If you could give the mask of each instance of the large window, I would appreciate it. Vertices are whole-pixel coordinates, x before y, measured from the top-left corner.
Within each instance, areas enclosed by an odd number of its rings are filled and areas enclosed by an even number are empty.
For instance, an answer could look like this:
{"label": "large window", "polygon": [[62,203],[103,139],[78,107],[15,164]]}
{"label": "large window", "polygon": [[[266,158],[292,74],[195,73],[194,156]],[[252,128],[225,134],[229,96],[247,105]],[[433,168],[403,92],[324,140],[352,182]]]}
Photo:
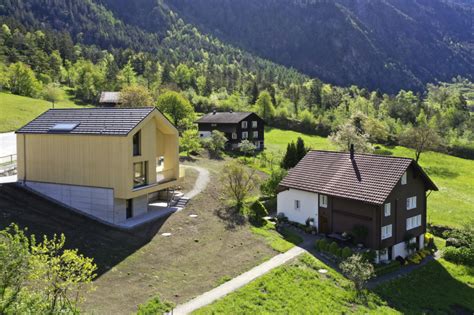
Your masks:
{"label": "large window", "polygon": [[253,131],[253,138],[256,139],[258,138],[258,131]]}
{"label": "large window", "polygon": [[406,205],[407,210],[415,209],[417,206],[417,198],[418,197],[415,196],[407,198]]}
{"label": "large window", "polygon": [[252,121],[252,126],[253,128],[257,128],[258,124],[258,122],[256,121]]}
{"label": "large window", "polygon": [[248,125],[247,121],[242,121],[241,125],[242,129],[247,129]]}
{"label": "large window", "polygon": [[242,133],[242,139],[245,139],[243,140],[248,139],[248,133],[249,132],[245,131],[243,132]]}
{"label": "large window", "polygon": [[421,215],[417,215],[406,219],[406,229],[407,231],[415,228],[421,226]]}
{"label": "large window", "polygon": [[141,133],[139,130],[133,137],[133,156],[140,156],[141,154]]}
{"label": "large window", "polygon": [[328,200],[327,195],[322,195],[321,193],[320,198],[320,207],[322,207],[327,208],[328,202]]}
{"label": "large window", "polygon": [[133,187],[136,188],[142,186],[147,185],[147,162],[139,162],[133,164],[133,169],[134,175],[133,179],[134,183]]}
{"label": "large window", "polygon": [[391,225],[382,226],[381,231],[381,239],[383,240],[391,237],[392,235],[392,225],[390,224]]}
{"label": "large window", "polygon": [[386,203],[384,206],[384,213],[385,217],[387,217],[391,215],[391,203]]}

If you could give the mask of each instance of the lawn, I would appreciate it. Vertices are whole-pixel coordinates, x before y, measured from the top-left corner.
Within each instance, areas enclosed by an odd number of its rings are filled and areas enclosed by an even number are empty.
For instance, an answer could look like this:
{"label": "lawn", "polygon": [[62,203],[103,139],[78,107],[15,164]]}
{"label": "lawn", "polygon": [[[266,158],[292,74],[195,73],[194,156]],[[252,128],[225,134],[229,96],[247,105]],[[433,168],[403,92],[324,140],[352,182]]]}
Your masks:
{"label": "lawn", "polygon": [[[396,311],[387,306],[385,302],[372,292],[368,296],[368,304],[364,305],[357,301],[355,293],[350,282],[339,274],[309,254],[304,254],[288,264],[277,268],[247,285],[210,305],[198,310],[193,314],[336,314],[353,313],[366,314],[370,313],[377,314],[387,314],[396,313]],[[327,269],[328,274],[322,274],[317,271],[322,268]]]}
{"label": "lawn", "polygon": [[443,313],[473,314],[474,310],[474,268],[460,265],[456,265],[443,259],[429,263],[425,266],[412,272],[408,276],[391,281],[378,287],[374,291],[382,298],[388,301],[389,305],[403,313],[416,314]]}
{"label": "lawn", "polygon": [[[14,131],[33,119],[45,111],[51,108],[51,103],[41,99],[37,99],[0,92],[0,132]],[[70,95],[65,91],[63,100],[55,104],[55,108],[73,108],[84,107],[84,106],[76,105]]]}
{"label": "lawn", "polygon": [[[428,221],[437,224],[444,224],[454,226],[459,226],[474,219],[474,161],[455,157],[445,154],[434,152],[422,153],[419,163],[429,175],[438,187],[439,192],[432,192],[428,198]],[[302,137],[306,145],[313,149],[322,150],[334,150],[334,147],[327,138],[317,136],[307,135],[292,131],[283,130],[272,128],[267,128],[265,136],[265,143],[268,154],[269,153],[281,156],[286,149],[287,142],[294,141],[299,137]],[[398,146],[392,147],[382,147],[382,149],[392,156],[414,157],[413,150],[403,147]]]}
{"label": "lawn", "polygon": [[296,245],[302,242],[303,240],[300,236],[288,229],[282,230],[281,234],[275,230],[275,225],[267,221],[262,227],[251,226],[251,231],[255,234],[264,237],[272,248],[278,252],[282,253],[287,251]]}

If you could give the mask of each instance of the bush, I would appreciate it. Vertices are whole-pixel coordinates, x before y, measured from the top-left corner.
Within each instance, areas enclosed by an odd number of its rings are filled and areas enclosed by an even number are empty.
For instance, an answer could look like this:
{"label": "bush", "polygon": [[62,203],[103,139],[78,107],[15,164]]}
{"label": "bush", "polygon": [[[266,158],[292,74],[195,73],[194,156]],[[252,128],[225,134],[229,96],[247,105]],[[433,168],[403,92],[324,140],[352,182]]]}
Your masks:
{"label": "bush", "polygon": [[267,216],[268,212],[264,205],[259,201],[256,201],[251,205],[249,214],[249,218],[251,222],[257,224],[261,224],[263,221],[263,217]]}
{"label": "bush", "polygon": [[329,252],[334,255],[337,256],[337,252],[339,248],[338,244],[336,242],[332,242],[329,247]]}
{"label": "bush", "polygon": [[452,247],[459,248],[463,245],[461,241],[456,238],[451,237],[446,240],[446,246],[448,247]]}
{"label": "bush", "polygon": [[321,239],[319,244],[320,250],[324,252],[328,251],[329,244],[328,243],[325,239]]}
{"label": "bush", "polygon": [[402,264],[398,261],[393,261],[388,264],[386,264],[378,266],[375,268],[375,272],[377,276],[378,277],[382,275],[390,273],[396,270],[400,269],[401,265]]}
{"label": "bush", "polygon": [[138,310],[137,315],[144,315],[159,314],[163,314],[169,312],[174,308],[174,304],[166,301],[162,302],[159,297],[155,297],[150,300],[144,304],[138,306]]}
{"label": "bush", "polygon": [[352,256],[353,252],[352,251],[349,247],[344,247],[341,254],[343,259],[347,259],[348,257]]}
{"label": "bush", "polygon": [[342,258],[342,249],[340,248],[339,247],[336,251],[336,256],[340,258]]}
{"label": "bush", "polygon": [[281,212],[277,214],[277,219],[279,223],[282,222],[280,223],[285,223],[289,221],[287,216],[283,213],[281,213]]}
{"label": "bush", "polygon": [[434,245],[434,238],[433,234],[429,233],[425,233],[424,240],[425,246],[426,246],[430,247]]}
{"label": "bush", "polygon": [[371,250],[366,250],[368,251],[365,251],[362,255],[363,258],[369,262],[374,262],[375,258],[376,258],[376,254],[375,251]]}
{"label": "bush", "polygon": [[314,244],[314,247],[318,252],[322,250],[321,249],[320,244],[321,240],[316,240]]}
{"label": "bush", "polygon": [[474,247],[469,248],[465,247],[459,248],[451,247],[447,247],[444,249],[443,256],[444,258],[449,261],[458,264],[462,264],[470,266],[474,266]]}

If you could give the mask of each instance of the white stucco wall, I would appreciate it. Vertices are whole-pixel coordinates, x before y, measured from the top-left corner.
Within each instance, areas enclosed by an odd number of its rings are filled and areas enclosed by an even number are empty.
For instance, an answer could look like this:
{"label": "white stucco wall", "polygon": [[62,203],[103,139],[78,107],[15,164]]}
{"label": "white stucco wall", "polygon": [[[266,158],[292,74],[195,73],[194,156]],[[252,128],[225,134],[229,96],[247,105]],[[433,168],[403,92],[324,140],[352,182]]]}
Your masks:
{"label": "white stucco wall", "polygon": [[[285,191],[280,192],[277,196],[277,213],[282,213],[286,215],[290,221],[297,222],[305,225],[307,218],[314,218],[314,225],[318,227],[318,193],[312,193],[294,189],[290,189]],[[295,209],[295,200],[300,200],[300,209],[298,210]]]}
{"label": "white stucco wall", "polygon": [[[405,258],[411,254],[406,250],[406,246],[405,242],[401,242],[393,246],[392,251],[392,258],[394,259],[398,256]],[[424,248],[424,234],[421,234],[419,237],[419,248],[422,249]],[[411,242],[417,241],[415,240],[417,239],[413,238],[413,239]]]}
{"label": "white stucco wall", "polygon": [[114,217],[114,195],[112,189],[90,187],[36,182],[27,182],[26,185],[29,188],[57,201],[87,214],[108,222],[114,223],[118,222]]}

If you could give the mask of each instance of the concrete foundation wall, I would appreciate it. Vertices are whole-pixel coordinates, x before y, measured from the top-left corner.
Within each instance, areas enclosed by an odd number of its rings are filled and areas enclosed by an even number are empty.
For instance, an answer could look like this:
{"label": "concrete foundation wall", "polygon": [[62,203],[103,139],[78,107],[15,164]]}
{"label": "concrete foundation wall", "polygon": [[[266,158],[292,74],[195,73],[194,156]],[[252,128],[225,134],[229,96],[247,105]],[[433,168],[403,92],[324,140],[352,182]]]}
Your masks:
{"label": "concrete foundation wall", "polygon": [[119,222],[115,219],[114,203],[114,193],[112,189],[67,185],[36,182],[27,182],[26,186],[31,189],[36,191],[43,195],[44,195],[87,214],[108,222],[115,223]]}
{"label": "concrete foundation wall", "polygon": [[135,198],[133,198],[133,217],[146,213],[148,210],[148,197],[147,195],[143,195]]}

